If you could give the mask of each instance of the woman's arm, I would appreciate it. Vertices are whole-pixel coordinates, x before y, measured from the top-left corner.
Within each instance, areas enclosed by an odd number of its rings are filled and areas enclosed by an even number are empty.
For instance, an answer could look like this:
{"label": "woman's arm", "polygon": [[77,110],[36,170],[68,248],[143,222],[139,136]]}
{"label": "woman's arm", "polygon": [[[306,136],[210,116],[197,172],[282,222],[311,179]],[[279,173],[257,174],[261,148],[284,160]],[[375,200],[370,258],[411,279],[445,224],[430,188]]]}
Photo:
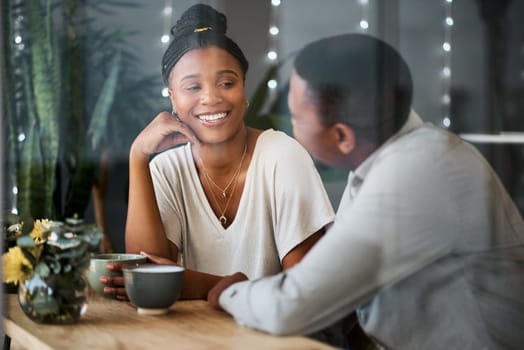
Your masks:
{"label": "woman's arm", "polygon": [[[187,269],[184,271],[183,282],[183,286],[180,298],[183,299],[206,299],[210,290],[220,281],[225,277],[223,277]],[[171,265],[177,265],[174,261],[152,254],[144,252],[140,252],[152,262],[156,264]]]}
{"label": "woman's arm", "polygon": [[130,253],[138,253],[141,251],[147,251],[163,257],[169,258],[176,261],[178,250],[177,252],[176,245],[174,249],[169,249],[170,245],[165,234],[155,196],[151,175],[149,169],[149,156],[143,153],[133,145],[131,149],[129,160],[129,196],[125,235],[126,251]]}
{"label": "woman's arm", "polygon": [[318,241],[323,236],[325,232],[325,228],[322,229],[313,234],[299,244],[294,248],[283,258],[282,262],[282,266],[285,271],[290,268],[301,260],[306,254]]}
{"label": "woman's arm", "polygon": [[126,252],[137,253],[145,251],[176,261],[178,251],[174,245],[170,244],[165,234],[156,200],[152,179],[149,167],[149,162],[151,155],[165,150],[176,145],[190,141],[195,144],[199,142],[193,132],[183,123],[174,119],[170,113],[162,112],[140,133],[132,144],[129,156],[129,190],[128,209],[126,223]]}

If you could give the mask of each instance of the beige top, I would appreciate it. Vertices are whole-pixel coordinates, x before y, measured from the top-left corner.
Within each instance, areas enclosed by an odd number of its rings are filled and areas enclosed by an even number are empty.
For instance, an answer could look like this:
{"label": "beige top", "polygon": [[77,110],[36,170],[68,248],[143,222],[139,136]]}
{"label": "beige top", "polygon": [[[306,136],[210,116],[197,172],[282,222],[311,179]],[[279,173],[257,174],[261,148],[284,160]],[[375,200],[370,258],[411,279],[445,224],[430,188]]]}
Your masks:
{"label": "beige top", "polygon": [[334,212],[319,175],[310,156],[298,142],[281,131],[266,130],[258,138],[246,176],[244,188],[235,219],[229,227],[223,228],[208,202],[198,176],[189,144],[160,154],[151,162],[151,171],[160,212],[167,237],[177,246],[183,255],[183,263],[187,268],[216,275],[227,275],[240,271],[252,279],[281,272],[281,261],[290,250],[333,220]]}

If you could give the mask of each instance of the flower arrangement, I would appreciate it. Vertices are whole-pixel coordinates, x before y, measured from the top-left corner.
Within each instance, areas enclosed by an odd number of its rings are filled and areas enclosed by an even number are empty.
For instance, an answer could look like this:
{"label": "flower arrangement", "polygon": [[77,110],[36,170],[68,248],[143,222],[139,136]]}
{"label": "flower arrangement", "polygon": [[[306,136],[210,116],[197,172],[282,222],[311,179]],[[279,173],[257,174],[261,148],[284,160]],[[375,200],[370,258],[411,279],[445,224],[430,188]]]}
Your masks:
{"label": "flower arrangement", "polygon": [[3,282],[18,285],[18,295],[20,304],[25,313],[35,321],[43,323],[71,323],[77,320],[85,311],[87,302],[86,283],[83,275],[89,265],[90,252],[97,250],[102,234],[101,230],[95,225],[84,225],[82,220],[75,218],[69,218],[65,223],[44,219],[34,221],[29,228],[23,221],[8,226],[5,231],[7,243],[17,242],[3,254]]}

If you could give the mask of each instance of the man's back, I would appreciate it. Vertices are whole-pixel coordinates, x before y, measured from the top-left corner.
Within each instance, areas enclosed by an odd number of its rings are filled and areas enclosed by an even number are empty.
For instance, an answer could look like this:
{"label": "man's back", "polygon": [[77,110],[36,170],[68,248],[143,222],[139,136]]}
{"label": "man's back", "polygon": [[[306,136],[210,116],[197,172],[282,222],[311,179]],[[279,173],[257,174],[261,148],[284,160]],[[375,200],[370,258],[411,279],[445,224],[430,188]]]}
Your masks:
{"label": "man's back", "polygon": [[409,131],[382,149],[374,156],[357,197],[366,193],[366,182],[382,177],[387,177],[386,198],[392,194],[397,197],[398,205],[397,214],[408,224],[394,224],[395,228],[381,232],[384,248],[382,255],[383,269],[381,280],[392,283],[367,304],[359,309],[359,318],[365,330],[389,347],[403,349],[449,349],[516,348],[524,345],[524,301],[524,225],[517,209],[490,166],[477,150],[454,135],[429,125],[424,125]]}

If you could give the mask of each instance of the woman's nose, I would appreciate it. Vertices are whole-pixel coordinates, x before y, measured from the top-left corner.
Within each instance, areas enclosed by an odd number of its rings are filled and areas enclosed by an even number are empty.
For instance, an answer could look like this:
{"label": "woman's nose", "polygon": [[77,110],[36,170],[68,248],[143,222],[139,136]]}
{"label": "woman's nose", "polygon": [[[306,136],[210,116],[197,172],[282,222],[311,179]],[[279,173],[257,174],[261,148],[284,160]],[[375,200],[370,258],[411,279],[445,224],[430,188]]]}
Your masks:
{"label": "woman's nose", "polygon": [[203,91],[200,97],[200,102],[204,105],[215,105],[220,103],[224,100],[223,99],[218,92],[212,89],[208,89]]}

